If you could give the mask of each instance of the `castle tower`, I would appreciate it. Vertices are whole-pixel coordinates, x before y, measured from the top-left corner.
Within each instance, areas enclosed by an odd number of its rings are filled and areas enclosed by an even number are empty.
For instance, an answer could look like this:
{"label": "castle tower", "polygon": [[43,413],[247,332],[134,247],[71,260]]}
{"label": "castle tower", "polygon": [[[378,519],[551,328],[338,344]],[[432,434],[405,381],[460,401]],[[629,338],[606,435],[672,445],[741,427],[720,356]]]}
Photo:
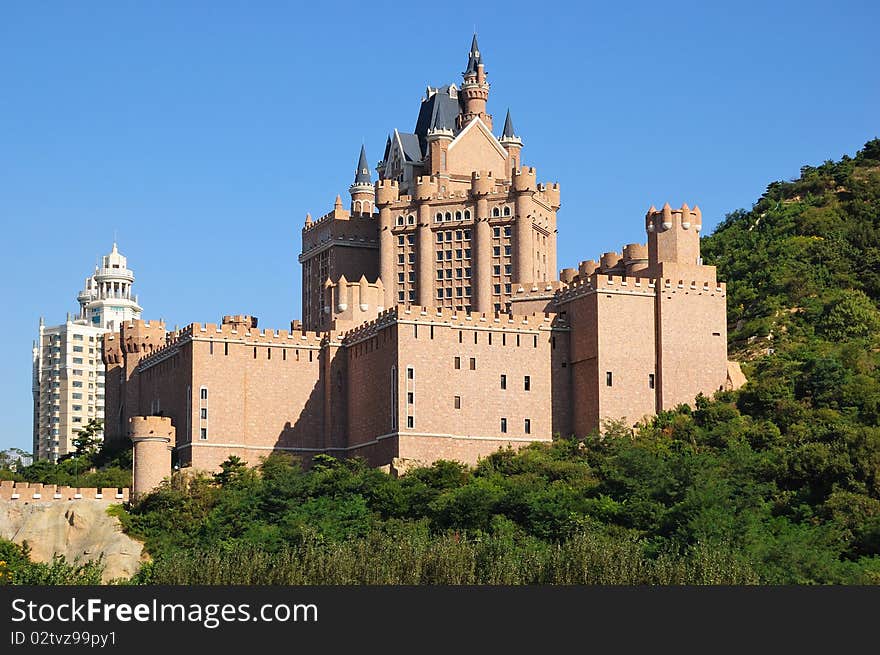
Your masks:
{"label": "castle tower", "polygon": [[133,444],[133,459],[132,470],[133,474],[132,497],[136,498],[151,492],[161,484],[162,480],[171,474],[171,453],[175,445],[175,431],[170,418],[157,416],[132,416],[129,425],[129,436]]}
{"label": "castle tower", "polygon": [[523,145],[521,138],[515,135],[511,117],[510,110],[508,109],[503,129],[502,137],[499,141],[508,154],[508,173],[520,168],[521,162],[521,152]]}
{"label": "castle tower", "polygon": [[[703,267],[700,252],[700,232],[702,225],[702,216],[699,207],[689,208],[685,202],[680,209],[673,209],[667,202],[660,211],[651,206],[645,217],[648,240],[648,266],[643,275],[652,277],[677,278],[683,275],[689,279],[703,279],[710,270],[714,280],[714,267]],[[698,277],[687,277],[694,274]]]}
{"label": "castle tower", "polygon": [[462,112],[458,118],[458,126],[461,130],[476,118],[480,118],[491,131],[492,127],[492,116],[486,113],[486,106],[490,89],[480,51],[478,47],[476,34],[474,34],[468,60],[467,70],[463,74],[463,83],[459,95]]}
{"label": "castle tower", "polygon": [[372,184],[370,171],[365,151],[365,147],[362,145],[355,176],[353,184],[349,188],[349,192],[351,196],[351,215],[371,215],[373,211],[373,207],[375,200],[375,192]]}

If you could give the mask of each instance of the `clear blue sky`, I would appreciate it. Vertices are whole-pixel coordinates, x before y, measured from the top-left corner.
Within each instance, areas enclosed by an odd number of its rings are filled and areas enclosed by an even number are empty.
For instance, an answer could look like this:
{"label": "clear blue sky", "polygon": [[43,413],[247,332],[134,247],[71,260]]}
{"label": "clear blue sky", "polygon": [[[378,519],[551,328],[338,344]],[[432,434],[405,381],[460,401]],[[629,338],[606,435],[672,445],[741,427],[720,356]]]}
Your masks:
{"label": "clear blue sky", "polygon": [[5,423],[0,446],[31,447],[30,347],[41,315],[54,325],[76,308],[75,295],[99,256],[109,250],[114,232],[137,277],[135,287],[148,318],[164,318],[169,325],[218,320],[223,313],[253,313],[264,327],[282,328],[300,315],[300,271],[296,261],[304,213],[323,214],[351,182],[362,141],[372,163],[379,160],[387,133],[395,127],[411,132],[425,86],[459,82],[475,25],[492,87],[489,106],[499,125],[508,106],[525,144],[524,162],[538,167],[539,179],[561,182],[559,267],[643,240],[643,215],[649,204],[700,204],[708,231],[732,209],[751,206],[772,180],[796,178],[800,167],[849,154],[880,133],[880,4],[874,1],[503,3],[52,2],[5,0],[0,7],[0,208],[4,313],[0,386]]}

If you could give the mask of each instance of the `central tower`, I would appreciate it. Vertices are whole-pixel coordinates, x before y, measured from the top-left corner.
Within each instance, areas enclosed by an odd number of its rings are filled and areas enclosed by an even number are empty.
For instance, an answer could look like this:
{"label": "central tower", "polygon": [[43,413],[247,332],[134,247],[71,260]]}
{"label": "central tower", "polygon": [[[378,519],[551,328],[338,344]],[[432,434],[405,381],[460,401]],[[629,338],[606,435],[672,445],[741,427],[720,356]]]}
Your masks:
{"label": "central tower", "polygon": [[388,136],[381,161],[377,164],[378,179],[373,190],[363,148],[353,185],[351,212],[343,211],[339,201],[333,211],[314,222],[308,217],[303,234],[303,322],[306,329],[323,330],[333,320],[334,308],[321,301],[327,284],[335,285],[343,273],[348,280],[381,278],[382,302],[374,304],[376,310],[410,304],[469,312],[498,313],[507,311],[510,299],[520,285],[532,286],[556,279],[556,213],[560,205],[559,184],[538,184],[535,169],[522,165],[523,140],[516,132],[508,110],[501,135],[494,135],[492,116],[487,111],[489,88],[483,57],[474,34],[461,84],[426,88],[413,133],[395,129]]}

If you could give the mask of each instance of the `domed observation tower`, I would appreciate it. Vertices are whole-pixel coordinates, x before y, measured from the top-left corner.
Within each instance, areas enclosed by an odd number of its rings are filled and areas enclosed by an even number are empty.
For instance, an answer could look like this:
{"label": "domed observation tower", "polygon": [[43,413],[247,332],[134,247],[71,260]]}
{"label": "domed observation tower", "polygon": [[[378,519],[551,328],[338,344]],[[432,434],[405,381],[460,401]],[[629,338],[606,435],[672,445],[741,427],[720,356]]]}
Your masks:
{"label": "domed observation tower", "polygon": [[134,272],[127,267],[126,257],[121,254],[114,241],[111,253],[102,257],[101,266],[96,266],[94,274],[86,279],[85,287],[78,295],[77,299],[80,304],[80,314],[79,319],[89,325],[115,331],[125,321],[140,318],[142,311],[137,298],[131,291],[134,280]]}

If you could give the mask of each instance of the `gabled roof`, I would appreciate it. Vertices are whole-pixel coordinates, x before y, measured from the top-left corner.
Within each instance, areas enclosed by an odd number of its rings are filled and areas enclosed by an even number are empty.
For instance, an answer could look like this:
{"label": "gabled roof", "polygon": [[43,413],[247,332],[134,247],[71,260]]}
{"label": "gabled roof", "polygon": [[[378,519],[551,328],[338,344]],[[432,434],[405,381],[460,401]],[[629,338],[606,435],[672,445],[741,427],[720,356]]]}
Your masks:
{"label": "gabled roof", "polygon": [[418,136],[414,134],[404,133],[394,130],[407,161],[416,162],[423,160],[423,155]]}

